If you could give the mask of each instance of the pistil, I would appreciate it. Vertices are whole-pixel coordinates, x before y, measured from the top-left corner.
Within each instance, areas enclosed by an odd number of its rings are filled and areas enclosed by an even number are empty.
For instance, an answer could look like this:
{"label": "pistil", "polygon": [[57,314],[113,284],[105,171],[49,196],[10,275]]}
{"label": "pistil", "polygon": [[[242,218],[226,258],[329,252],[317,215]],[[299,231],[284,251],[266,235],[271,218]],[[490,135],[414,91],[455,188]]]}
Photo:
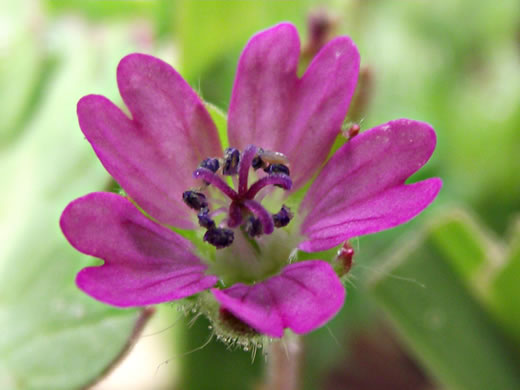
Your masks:
{"label": "pistil", "polygon": [[[197,211],[199,225],[207,229],[203,239],[218,249],[231,245],[234,239],[234,233],[232,229],[239,227],[252,241],[264,234],[272,234],[275,227],[280,228],[288,225],[292,217],[292,213],[284,204],[277,214],[270,214],[255,198],[259,191],[268,186],[275,186],[289,191],[292,186],[287,158],[281,153],[266,151],[250,144],[242,154],[235,148],[227,148],[224,153],[224,158],[220,160],[216,158],[205,158],[193,173],[194,177],[203,180],[205,186],[201,189],[184,191],[183,196],[184,202],[191,208]],[[214,219],[216,212],[210,212],[209,203],[202,190],[206,190],[208,186],[213,186],[231,200],[227,213],[228,217],[221,221],[218,227]],[[259,179],[250,186],[248,185],[249,173],[251,167],[255,170],[262,168],[267,175]],[[230,187],[220,175],[238,175],[238,181],[237,190]]]}
{"label": "pistil", "polygon": [[250,145],[252,146],[247,147],[243,154],[242,159],[240,166],[239,173],[239,195],[242,196],[247,192],[248,184],[248,179],[249,171],[256,154],[257,150],[256,146]]}

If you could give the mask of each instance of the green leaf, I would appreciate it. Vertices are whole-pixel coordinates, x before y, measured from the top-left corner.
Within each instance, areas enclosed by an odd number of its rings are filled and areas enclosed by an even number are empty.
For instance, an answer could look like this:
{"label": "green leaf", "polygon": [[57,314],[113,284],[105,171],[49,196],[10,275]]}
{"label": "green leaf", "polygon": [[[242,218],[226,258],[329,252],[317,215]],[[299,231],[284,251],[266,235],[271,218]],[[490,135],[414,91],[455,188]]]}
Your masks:
{"label": "green leaf", "polygon": [[[0,389],[70,389],[83,387],[96,380],[107,371],[128,347],[149,313],[140,314],[139,310],[121,310],[99,303],[78,290],[74,283],[75,275],[84,266],[92,264],[92,260],[73,249],[63,236],[58,225],[60,214],[68,202],[89,192],[102,189],[110,180],[77,126],[75,107],[77,100],[83,95],[90,92],[108,91],[108,95],[115,94],[114,72],[118,58],[128,45],[118,30],[106,35],[101,47],[98,40],[88,40],[88,30],[67,26],[66,31],[54,30],[58,62],[48,85],[35,106],[34,115],[26,120],[22,137],[0,156],[0,171],[4,191],[0,192],[0,233],[3,238],[0,250],[0,333],[6,337],[0,337]],[[110,79],[111,88],[107,88],[104,81]]]}
{"label": "green leaf", "polygon": [[481,283],[479,279],[493,261],[491,254],[500,255],[499,249],[489,233],[485,232],[483,228],[467,213],[460,210],[452,210],[436,218],[435,222],[431,227],[431,237],[444,257],[457,273],[473,287],[478,290],[477,283]]}
{"label": "green leaf", "polygon": [[49,61],[45,61],[37,44],[28,34],[23,34],[11,43],[10,47],[5,52],[7,55],[0,57],[0,99],[3,103],[0,107],[0,117],[2,117],[0,124],[0,148],[4,148],[16,137],[28,116],[33,105],[35,96],[43,79]]}
{"label": "green leaf", "polygon": [[108,20],[113,21],[119,19],[127,19],[152,15],[154,10],[159,8],[161,1],[151,1],[141,0],[125,1],[123,5],[118,1],[77,0],[45,0],[44,2],[47,9],[51,13],[64,13],[72,11],[80,12],[84,16],[90,19],[97,20]]}
{"label": "green leaf", "polygon": [[512,242],[503,265],[495,275],[490,287],[490,303],[495,313],[501,322],[508,330],[516,342],[520,347],[520,223],[518,220],[514,230]]}
{"label": "green leaf", "polygon": [[[420,360],[445,387],[452,389],[485,390],[492,389],[511,389],[520,388],[520,373],[512,356],[513,352],[503,333],[498,329],[488,313],[475,298],[474,294],[459,271],[453,265],[442,245],[443,240],[439,240],[439,226],[434,225],[415,237],[408,237],[385,263],[381,273],[370,282],[370,288],[378,303],[387,311],[401,335]],[[450,231],[468,240],[468,253],[475,253],[474,244],[468,235],[461,234],[460,227],[455,229],[453,224],[447,223],[445,235]],[[453,253],[460,251],[458,242]],[[469,269],[466,265],[461,269]]]}
{"label": "green leaf", "polygon": [[176,2],[173,18],[174,39],[179,45],[180,60],[179,69],[184,78],[208,100],[225,109],[229,101],[238,60],[241,51],[251,37],[258,32],[286,20],[294,22],[301,28],[308,10],[308,4],[314,0],[288,1],[271,1],[267,2],[257,1],[229,0],[224,3],[220,0],[208,0],[202,1],[181,0]]}
{"label": "green leaf", "polygon": [[438,217],[430,229],[431,240],[434,242],[446,261],[469,288],[476,297],[504,328],[520,347],[520,222],[514,227],[510,245],[505,251],[503,242],[494,236],[478,223],[476,219],[466,212],[461,210],[452,210]]}
{"label": "green leaf", "polygon": [[215,62],[225,53],[235,48],[244,46],[247,41],[255,32],[268,27],[282,20],[294,19],[302,21],[308,0],[296,2],[246,2],[239,0],[228,1],[224,4],[219,0],[209,0],[202,2],[187,0],[180,0],[177,5],[175,20],[176,31],[181,47],[182,67],[183,73],[188,80],[197,79],[207,66]]}

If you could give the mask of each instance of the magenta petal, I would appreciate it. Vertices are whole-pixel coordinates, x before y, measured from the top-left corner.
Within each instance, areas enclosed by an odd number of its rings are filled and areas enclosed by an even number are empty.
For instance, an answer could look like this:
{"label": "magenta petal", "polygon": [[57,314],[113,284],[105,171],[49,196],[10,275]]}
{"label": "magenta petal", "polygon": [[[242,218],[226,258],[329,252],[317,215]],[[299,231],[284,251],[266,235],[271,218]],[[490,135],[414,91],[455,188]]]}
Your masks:
{"label": "magenta petal", "polygon": [[342,284],[329,264],[319,260],[310,260],[289,265],[282,270],[281,274],[254,285],[237,284],[225,290],[212,289],[213,294],[223,307],[261,333],[274,337],[282,337],[285,328],[289,328],[299,334],[310,332],[330,320],[340,309],[344,301],[346,292]]}
{"label": "magenta petal", "polygon": [[106,303],[121,307],[140,306],[164,302],[186,297],[213,286],[217,282],[217,277],[204,275],[206,268],[194,254],[191,243],[177,234],[148,219],[124,197],[111,193],[92,193],[70,203],[63,213],[60,222],[63,233],[72,245],[81,252],[105,260],[102,266],[88,267],[79,272],[76,281],[79,288],[96,299]]}
{"label": "magenta petal", "polygon": [[299,245],[300,249],[307,251],[316,251],[328,249],[351,237],[375,232],[393,227],[409,220],[418,214],[434,200],[442,185],[441,180],[436,178],[409,185],[404,184],[406,179],[426,163],[433,152],[436,142],[436,137],[432,128],[426,123],[402,119],[389,122],[367,131],[354,138],[336,152],[310,188],[303,202],[302,211],[308,213],[302,225],[302,232],[309,239]]}
{"label": "magenta petal", "polygon": [[86,96],[79,101],[77,110],[80,126],[105,168],[135,201],[148,213],[160,222],[184,228],[192,227],[192,213],[182,202],[182,191],[198,184],[191,174],[205,157],[222,155],[221,148],[216,129],[203,104],[190,87],[171,66],[153,57],[140,54],[131,54],[122,59],[118,67],[117,75],[120,92],[131,113],[133,120],[129,119],[122,111],[106,98],[96,95]]}
{"label": "magenta petal", "polygon": [[339,244],[352,237],[368,234],[391,228],[406,222],[416,216],[434,200],[440,190],[442,183],[437,177],[412,184],[395,187],[369,199],[365,202],[359,203],[341,211],[337,211],[336,215],[329,215],[307,229],[305,233],[310,239],[299,244],[299,248],[304,251],[311,252],[326,250]]}
{"label": "magenta petal", "polygon": [[249,42],[240,59],[229,110],[228,123],[230,144],[239,148],[243,148],[252,143],[259,147],[284,153],[288,156],[291,166],[291,175],[295,189],[307,180],[321,165],[328,153],[345,117],[357,80],[359,68],[359,54],[353,42],[347,37],[338,37],[325,46],[317,55],[302,78],[298,78],[297,74],[300,46],[296,29],[292,24],[283,23],[255,35]]}

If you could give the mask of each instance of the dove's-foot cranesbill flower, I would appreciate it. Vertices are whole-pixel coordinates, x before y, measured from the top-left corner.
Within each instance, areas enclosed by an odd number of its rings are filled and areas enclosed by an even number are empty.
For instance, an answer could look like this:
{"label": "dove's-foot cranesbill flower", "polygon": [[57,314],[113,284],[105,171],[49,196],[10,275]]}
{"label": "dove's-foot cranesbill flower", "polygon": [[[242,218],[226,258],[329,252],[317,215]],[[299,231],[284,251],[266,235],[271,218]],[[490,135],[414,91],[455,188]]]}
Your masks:
{"label": "dove's-foot cranesbill flower", "polygon": [[347,239],[393,227],[412,219],[434,200],[442,184],[437,177],[408,185],[404,182],[428,161],[435,147],[435,133],[428,124],[406,119],[391,121],[352,138],[325,163],[348,109],[358,76],[359,54],[349,37],[337,37],[321,49],[300,79],[297,74],[300,46],[296,30],[291,24],[281,24],[253,36],[240,58],[227,119],[229,147],[224,150],[215,125],[203,102],[171,66],[149,55],[131,54],[121,60],[117,70],[117,82],[129,116],[102,95],[87,95],[78,102],[79,125],[103,165],[124,190],[124,195],[103,192],[91,193],[70,203],[61,216],[61,228],[72,245],[81,252],[105,260],[103,265],[84,268],[77,276],[78,287],[97,300],[120,307],[142,306],[183,299],[182,307],[208,315],[219,337],[247,346],[283,336],[285,328],[301,335],[323,325],[337,313],[345,300],[345,289],[332,264],[334,259],[322,258],[300,261],[295,251],[318,252],[341,246]]}

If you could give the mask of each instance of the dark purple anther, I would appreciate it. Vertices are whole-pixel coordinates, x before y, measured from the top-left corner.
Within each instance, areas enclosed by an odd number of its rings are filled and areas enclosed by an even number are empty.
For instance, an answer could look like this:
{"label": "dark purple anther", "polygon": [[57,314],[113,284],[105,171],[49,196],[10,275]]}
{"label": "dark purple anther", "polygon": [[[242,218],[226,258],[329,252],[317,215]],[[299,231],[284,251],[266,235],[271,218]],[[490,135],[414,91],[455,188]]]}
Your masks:
{"label": "dark purple anther", "polygon": [[[218,224],[214,221],[208,207],[209,202],[204,194],[195,190],[191,190],[183,192],[183,199],[187,205],[198,212],[197,217],[200,226],[207,229],[204,235],[203,240],[219,249],[224,248],[232,244],[234,240],[234,233],[232,229],[240,227],[251,239],[264,235],[271,235],[275,228],[287,226],[293,215],[285,205],[277,214],[271,214],[255,198],[259,191],[268,186],[275,186],[289,191],[292,186],[287,158],[281,153],[270,151],[266,151],[253,145],[249,145],[241,152],[235,148],[227,148],[224,152],[224,161],[214,158],[205,158],[193,173],[194,178],[204,181],[211,197],[215,188],[231,200],[227,214]],[[249,185],[249,172],[252,168],[257,169],[262,168],[268,173]],[[222,175],[238,175],[233,182],[237,185],[237,190],[233,189]],[[214,212],[219,214],[225,211],[225,205]],[[219,196],[217,204],[221,203]]]}
{"label": "dark purple anther", "polygon": [[261,159],[263,158],[259,157],[264,153],[264,150],[262,148],[258,148],[257,153],[258,153],[253,159],[251,165],[254,170],[261,169],[259,168],[263,168],[266,166],[266,162]]}
{"label": "dark purple anther", "polygon": [[261,222],[259,218],[256,218],[252,216],[250,216],[247,220],[244,225],[244,229],[246,232],[250,237],[254,237],[262,235],[263,231],[262,223]]}
{"label": "dark purple anther", "polygon": [[268,235],[273,233],[274,228],[274,224],[271,216],[263,206],[258,202],[254,200],[245,200],[243,203],[246,208],[256,217],[260,220],[264,234]]}
{"label": "dark purple anther", "polygon": [[223,175],[233,175],[238,173],[238,170],[240,158],[240,152],[235,148],[227,148],[224,152]]}
{"label": "dark purple anther", "polygon": [[197,215],[199,223],[200,226],[205,228],[210,229],[215,227],[215,222],[210,218],[208,209],[203,209]]}
{"label": "dark purple anther", "polygon": [[191,208],[197,211],[208,207],[208,203],[205,195],[202,193],[196,191],[190,190],[183,192],[183,201]]}
{"label": "dark purple anther", "polygon": [[252,163],[251,165],[254,170],[256,170],[264,167],[264,161],[259,157],[261,156],[255,156],[252,161]]}
{"label": "dark purple anther", "polygon": [[204,160],[203,160],[199,166],[199,167],[208,169],[214,173],[219,169],[220,165],[219,160],[216,158],[208,158]]}
{"label": "dark purple anther", "polygon": [[272,164],[267,167],[263,170],[269,174],[284,174],[288,176],[290,175],[290,171],[288,167],[286,165],[280,164]]}
{"label": "dark purple anther", "polygon": [[273,215],[273,220],[274,226],[278,228],[287,226],[292,218],[293,216],[289,208],[284,205],[283,205],[280,211],[277,213]]}
{"label": "dark purple anther", "polygon": [[232,244],[234,238],[234,234],[232,230],[225,228],[218,228],[214,227],[209,229],[204,235],[203,240],[209,243],[219,249],[226,247]]}

